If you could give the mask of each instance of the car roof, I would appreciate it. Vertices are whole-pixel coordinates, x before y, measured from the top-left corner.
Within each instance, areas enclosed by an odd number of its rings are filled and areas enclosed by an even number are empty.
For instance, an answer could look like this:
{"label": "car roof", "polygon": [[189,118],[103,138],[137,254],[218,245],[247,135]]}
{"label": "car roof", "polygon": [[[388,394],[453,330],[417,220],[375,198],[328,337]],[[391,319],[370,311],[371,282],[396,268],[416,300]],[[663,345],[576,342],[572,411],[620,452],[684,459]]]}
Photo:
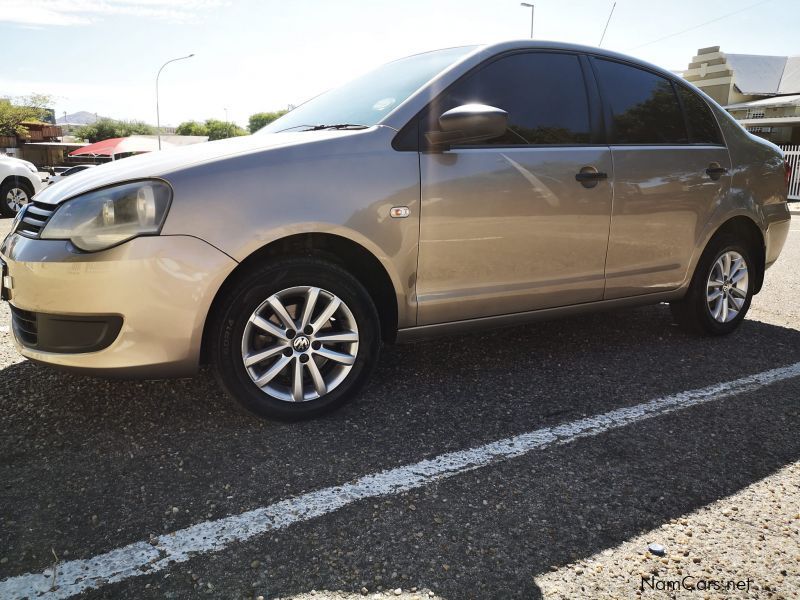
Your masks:
{"label": "car roof", "polygon": [[619,60],[638,65],[657,72],[672,79],[678,78],[673,72],[638,58],[598,47],[563,42],[531,39],[511,40],[480,45],[473,54],[483,54],[487,57],[492,55],[514,50],[537,49],[557,50],[582,53]]}

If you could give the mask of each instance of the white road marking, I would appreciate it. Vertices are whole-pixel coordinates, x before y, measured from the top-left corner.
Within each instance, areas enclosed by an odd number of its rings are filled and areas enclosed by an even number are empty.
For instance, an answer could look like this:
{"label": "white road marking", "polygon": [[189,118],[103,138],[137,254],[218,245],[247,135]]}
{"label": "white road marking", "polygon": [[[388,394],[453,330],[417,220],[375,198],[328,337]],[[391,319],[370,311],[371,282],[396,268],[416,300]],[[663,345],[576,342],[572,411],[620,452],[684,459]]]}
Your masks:
{"label": "white road marking", "polygon": [[88,589],[163,570],[174,564],[185,562],[195,555],[221,551],[234,542],[242,542],[272,531],[328,514],[360,500],[401,493],[462,473],[521,456],[542,448],[568,443],[696,405],[725,398],[781,381],[800,376],[800,362],[791,365],[698,389],[683,392],[556,426],[544,428],[470,449],[445,454],[416,463],[364,476],[353,482],[311,492],[237,515],[200,523],[160,537],[155,546],[146,541],[137,542],[88,559],[73,560],[57,566],[56,589],[52,590],[53,574],[51,569],[9,578],[0,583],[0,597],[5,599],[38,598],[66,598]]}

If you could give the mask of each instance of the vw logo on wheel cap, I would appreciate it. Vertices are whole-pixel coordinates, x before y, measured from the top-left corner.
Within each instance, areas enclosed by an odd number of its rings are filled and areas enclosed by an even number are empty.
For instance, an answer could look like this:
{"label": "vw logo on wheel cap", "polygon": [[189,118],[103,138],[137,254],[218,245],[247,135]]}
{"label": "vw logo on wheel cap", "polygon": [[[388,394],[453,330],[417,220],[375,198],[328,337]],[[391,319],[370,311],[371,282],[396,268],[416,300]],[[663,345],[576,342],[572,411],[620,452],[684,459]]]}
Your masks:
{"label": "vw logo on wheel cap", "polygon": [[299,336],[294,339],[292,346],[295,350],[299,352],[304,352],[309,348],[310,344],[309,338],[303,336]]}

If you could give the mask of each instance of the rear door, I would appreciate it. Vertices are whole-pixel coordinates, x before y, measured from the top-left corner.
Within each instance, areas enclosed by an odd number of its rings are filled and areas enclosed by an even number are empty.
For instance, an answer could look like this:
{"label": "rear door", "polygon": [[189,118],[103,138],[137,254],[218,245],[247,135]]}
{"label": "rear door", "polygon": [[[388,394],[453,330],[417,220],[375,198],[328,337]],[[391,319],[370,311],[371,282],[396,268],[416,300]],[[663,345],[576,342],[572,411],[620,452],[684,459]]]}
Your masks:
{"label": "rear door", "polygon": [[614,195],[606,272],[606,300],[675,289],[685,280],[692,255],[714,208],[728,192],[730,185],[730,159],[714,116],[704,100],[689,88],[655,73],[623,62],[593,57],[592,61],[603,98],[614,165]]}
{"label": "rear door", "polygon": [[[604,286],[604,268],[610,220],[612,163],[609,150],[601,138],[599,104],[593,79],[587,59],[576,54],[537,51],[516,53],[493,59],[459,80],[430,105],[420,120],[421,221],[418,278],[418,321],[420,325],[519,312],[549,307],[601,300]],[[438,117],[450,108],[475,102],[506,110],[510,124],[505,134],[487,142],[454,146],[444,151],[424,146],[438,131]],[[579,181],[575,178],[582,170],[603,173],[606,179]]]}

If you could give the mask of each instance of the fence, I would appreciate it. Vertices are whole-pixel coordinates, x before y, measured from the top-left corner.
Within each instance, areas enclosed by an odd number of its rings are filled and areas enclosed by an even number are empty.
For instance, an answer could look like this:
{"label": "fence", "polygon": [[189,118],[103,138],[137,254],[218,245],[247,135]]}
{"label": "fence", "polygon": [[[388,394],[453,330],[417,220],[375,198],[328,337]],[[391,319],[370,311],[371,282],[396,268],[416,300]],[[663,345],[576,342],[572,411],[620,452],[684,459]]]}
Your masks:
{"label": "fence", "polygon": [[782,145],[781,147],[784,152],[787,162],[792,166],[792,172],[790,178],[788,200],[800,200],[800,145]]}

